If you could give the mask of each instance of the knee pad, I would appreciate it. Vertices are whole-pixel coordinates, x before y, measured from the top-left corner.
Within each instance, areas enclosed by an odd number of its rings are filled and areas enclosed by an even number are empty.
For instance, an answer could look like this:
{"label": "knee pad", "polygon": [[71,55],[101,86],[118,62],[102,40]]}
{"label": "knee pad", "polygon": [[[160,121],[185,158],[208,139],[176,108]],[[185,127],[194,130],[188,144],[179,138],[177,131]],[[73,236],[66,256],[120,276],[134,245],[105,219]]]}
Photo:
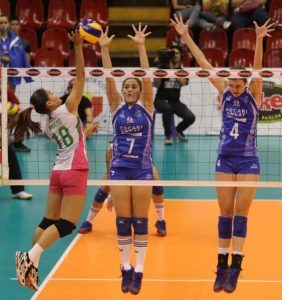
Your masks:
{"label": "knee pad", "polygon": [[76,228],[76,226],[71,222],[67,220],[63,219],[59,219],[54,225],[55,225],[58,231],[61,238],[65,236],[70,235]]}
{"label": "knee pad", "polygon": [[131,227],[132,223],[132,219],[130,218],[121,217],[117,217],[116,220],[117,234],[120,236],[130,236],[132,235],[132,231]]}
{"label": "knee pad", "polygon": [[134,233],[138,235],[144,235],[148,234],[148,218],[136,218],[134,217],[132,221],[133,223]]}
{"label": "knee pad", "polygon": [[234,217],[233,232],[233,236],[245,238],[247,234],[247,217],[241,216],[236,216]]}
{"label": "knee pad", "polygon": [[231,239],[232,235],[232,218],[227,217],[219,216],[218,223],[218,234],[219,238],[224,239]]}
{"label": "knee pad", "polygon": [[108,197],[108,193],[104,192],[100,187],[96,193],[94,200],[98,203],[103,203],[106,199]]}
{"label": "knee pad", "polygon": [[49,219],[44,217],[38,226],[40,228],[44,230],[48,228],[50,226],[56,223],[58,221],[56,220]]}
{"label": "knee pad", "polygon": [[164,192],[164,190],[163,186],[153,186],[152,191],[153,194],[156,195],[162,195]]}

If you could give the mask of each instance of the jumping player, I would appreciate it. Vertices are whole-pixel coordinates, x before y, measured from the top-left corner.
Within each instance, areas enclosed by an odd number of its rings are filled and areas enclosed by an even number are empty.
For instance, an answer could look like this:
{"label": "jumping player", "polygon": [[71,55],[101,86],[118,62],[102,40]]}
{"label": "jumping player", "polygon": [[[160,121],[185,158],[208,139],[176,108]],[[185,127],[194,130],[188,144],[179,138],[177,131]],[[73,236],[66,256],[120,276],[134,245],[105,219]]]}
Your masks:
{"label": "jumping player", "polygon": [[[259,77],[254,77],[251,81],[249,87],[247,87],[247,79],[228,79],[228,88],[225,89],[224,80],[219,78],[210,79],[211,83],[215,86],[222,98],[222,127],[220,133],[220,141],[218,149],[218,156],[216,164],[216,180],[223,181],[259,181],[260,168],[257,150],[257,123],[259,111],[259,107],[262,95],[262,79]],[[218,224],[218,242],[219,246],[218,253],[217,275],[213,288],[215,292],[224,291],[230,293],[235,290],[241,269],[241,265],[243,257],[243,248],[247,232],[247,223],[249,210],[256,192],[256,188],[252,187],[217,187],[217,194],[220,213]],[[189,34],[188,27],[189,21],[184,25],[182,18],[175,15],[175,20],[170,20],[177,32],[181,35],[201,68],[206,69],[213,69],[212,65],[208,62],[203,53],[194,42]],[[263,40],[265,36],[270,36],[273,24],[268,20],[265,24],[260,27],[254,22],[256,34],[256,44],[253,68],[256,70],[262,69],[263,46]],[[231,239],[233,248],[231,266],[228,265],[228,258]]]}

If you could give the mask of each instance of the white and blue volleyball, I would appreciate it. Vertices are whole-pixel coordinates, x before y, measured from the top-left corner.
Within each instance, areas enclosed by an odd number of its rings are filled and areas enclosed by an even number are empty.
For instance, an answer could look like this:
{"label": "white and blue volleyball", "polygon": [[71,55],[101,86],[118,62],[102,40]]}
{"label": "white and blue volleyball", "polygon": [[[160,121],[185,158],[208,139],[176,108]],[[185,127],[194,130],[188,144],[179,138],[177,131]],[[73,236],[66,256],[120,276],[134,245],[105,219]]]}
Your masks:
{"label": "white and blue volleyball", "polygon": [[84,40],[90,43],[96,43],[99,39],[102,33],[102,28],[100,24],[90,19],[83,19],[77,26],[80,32],[81,36],[83,36]]}

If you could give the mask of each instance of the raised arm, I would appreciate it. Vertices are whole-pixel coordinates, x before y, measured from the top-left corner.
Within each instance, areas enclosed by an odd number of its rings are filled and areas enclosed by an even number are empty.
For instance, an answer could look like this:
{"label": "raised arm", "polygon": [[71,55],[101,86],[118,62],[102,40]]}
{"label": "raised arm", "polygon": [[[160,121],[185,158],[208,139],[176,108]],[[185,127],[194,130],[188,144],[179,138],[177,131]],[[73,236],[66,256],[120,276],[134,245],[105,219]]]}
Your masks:
{"label": "raised arm", "polygon": [[[191,37],[189,33],[189,29],[188,27],[189,23],[189,19],[184,25],[181,14],[179,17],[175,15],[174,16],[175,20],[171,19],[171,22],[177,32],[182,36],[185,43],[186,43],[190,50],[192,54],[201,68],[206,69],[213,69],[213,67],[207,60],[204,54],[200,49],[195,43]],[[224,84],[224,80],[219,78],[209,78],[210,81],[215,87],[218,90],[219,94],[223,94],[223,92],[225,88]]]}
{"label": "raised arm", "polygon": [[85,78],[84,59],[82,49],[83,38],[80,34],[78,30],[71,32],[71,34],[68,34],[69,39],[74,43],[75,55],[76,74],[76,78],[74,82],[72,90],[66,101],[66,106],[69,112],[74,113],[72,114],[77,114],[79,104],[81,100],[83,93],[84,88]]}
{"label": "raised arm", "polygon": [[[146,49],[145,44],[145,40],[147,36],[151,34],[151,32],[146,32],[147,26],[146,24],[142,30],[142,28],[141,23],[139,23],[138,27],[138,31],[134,25],[132,25],[133,31],[134,29],[135,36],[128,35],[128,37],[132,39],[137,45],[138,47],[140,63],[140,67],[143,69],[149,69],[149,63]],[[152,112],[153,110],[153,89],[151,80],[148,78],[143,78],[142,81],[142,93],[141,100],[144,105],[148,111]]]}
{"label": "raised arm", "polygon": [[[116,84],[114,78],[106,78],[106,92],[110,107],[110,111],[113,112],[115,111],[121,102],[122,98],[117,89]],[[107,25],[105,32],[103,32],[99,40],[99,43],[101,47],[102,60],[102,64],[105,69],[112,69],[112,64],[109,52],[109,46],[114,36],[108,37],[108,31],[109,29]]]}
{"label": "raised arm", "polygon": [[[256,43],[254,59],[253,68],[255,70],[262,70],[263,50],[263,40],[265,36],[271,37],[270,36],[272,35],[268,34],[274,30],[272,27],[275,24],[269,24],[270,20],[269,18],[260,28],[255,21],[253,22],[255,26],[256,34]],[[253,78],[250,84],[250,89],[249,87],[250,92],[253,96],[257,103],[260,104],[262,93],[262,78],[260,77],[255,77],[257,78]]]}

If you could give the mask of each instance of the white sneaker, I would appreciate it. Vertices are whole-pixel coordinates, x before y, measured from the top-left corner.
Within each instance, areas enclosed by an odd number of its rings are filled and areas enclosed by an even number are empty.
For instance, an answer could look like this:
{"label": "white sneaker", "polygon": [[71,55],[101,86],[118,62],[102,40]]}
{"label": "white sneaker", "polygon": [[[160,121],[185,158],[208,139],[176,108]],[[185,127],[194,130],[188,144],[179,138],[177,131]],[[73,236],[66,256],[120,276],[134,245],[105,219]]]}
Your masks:
{"label": "white sneaker", "polygon": [[167,145],[172,145],[173,143],[173,138],[172,140],[171,136],[165,136],[164,144]]}
{"label": "white sneaker", "polygon": [[26,191],[22,191],[15,194],[12,194],[12,198],[26,200],[32,199],[33,195],[25,192]]}

